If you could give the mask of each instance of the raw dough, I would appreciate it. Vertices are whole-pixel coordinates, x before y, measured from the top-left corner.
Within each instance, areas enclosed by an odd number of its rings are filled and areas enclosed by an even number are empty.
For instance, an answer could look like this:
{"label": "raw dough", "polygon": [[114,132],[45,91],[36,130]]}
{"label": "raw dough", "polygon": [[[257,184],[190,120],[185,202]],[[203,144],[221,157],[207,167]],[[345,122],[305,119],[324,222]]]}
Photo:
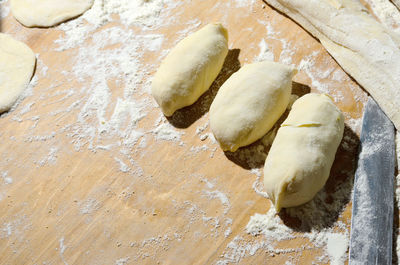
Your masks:
{"label": "raw dough", "polygon": [[297,206],[309,202],[323,186],[329,177],[331,167],[335,158],[335,154],[343,136],[344,126],[344,118],[341,112],[327,95],[321,94],[308,94],[296,100],[288,117],[283,123],[278,131],[274,141],[267,157],[264,168],[264,187],[278,212],[281,208]]}
{"label": "raw dough", "polygon": [[152,84],[152,94],[166,116],[171,116],[176,110],[192,104],[209,88],[221,70],[226,56],[228,52],[228,31],[219,23],[214,23],[206,26],[179,42],[171,51],[163,61],[154,77]]}
{"label": "raw dough", "polygon": [[52,0],[11,0],[10,3],[11,9],[14,16],[20,23],[27,27],[50,27],[80,15],[89,9],[93,4],[94,0],[64,0],[60,1]]}
{"label": "raw dough", "polygon": [[279,63],[264,61],[243,66],[239,71],[235,73],[223,84],[213,102],[210,109],[210,126],[214,134],[222,149],[234,152],[240,147],[248,145],[259,139],[269,131],[284,112],[288,105],[290,99],[292,84],[292,78],[297,71],[290,67]]}
{"label": "raw dough", "polygon": [[391,0],[396,6],[396,7],[400,9],[400,0]]}
{"label": "raw dough", "polygon": [[28,46],[23,43],[13,39],[13,38],[6,34],[0,33],[0,113],[9,110],[24,90],[28,85],[33,73],[36,61],[36,58],[33,52]]}
{"label": "raw dough", "polygon": [[370,93],[394,124],[399,131],[400,128],[400,92],[399,88],[400,80],[400,39],[395,33],[378,22],[369,14],[367,9],[357,0],[265,0],[271,5],[289,16],[320,40],[323,45],[342,67]]}

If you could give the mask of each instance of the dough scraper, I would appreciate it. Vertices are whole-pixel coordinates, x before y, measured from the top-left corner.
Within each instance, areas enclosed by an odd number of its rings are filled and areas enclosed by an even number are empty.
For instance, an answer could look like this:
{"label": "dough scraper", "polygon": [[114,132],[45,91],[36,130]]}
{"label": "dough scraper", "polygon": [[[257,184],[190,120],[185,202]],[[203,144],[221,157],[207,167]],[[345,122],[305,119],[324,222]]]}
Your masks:
{"label": "dough scraper", "polygon": [[394,198],[394,176],[396,155],[395,154],[395,130],[393,125],[374,100],[370,96],[363,115],[360,150],[357,167],[355,174],[351,225],[349,259],[349,264],[354,265],[366,265],[373,264],[386,265],[392,264],[392,246],[393,224]]}

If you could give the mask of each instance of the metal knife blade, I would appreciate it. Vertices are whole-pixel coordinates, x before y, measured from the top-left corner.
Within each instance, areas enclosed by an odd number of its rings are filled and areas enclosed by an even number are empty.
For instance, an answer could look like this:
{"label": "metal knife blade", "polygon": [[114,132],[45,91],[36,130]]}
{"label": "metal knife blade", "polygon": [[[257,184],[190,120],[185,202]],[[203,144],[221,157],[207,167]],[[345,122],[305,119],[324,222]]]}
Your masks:
{"label": "metal knife blade", "polygon": [[392,237],[393,223],[394,189],[395,151],[395,131],[393,125],[373,99],[369,97],[363,117],[361,137],[360,138],[361,144],[354,184],[350,241],[349,264],[353,265],[364,264],[377,264],[381,265],[388,264],[392,265]]}

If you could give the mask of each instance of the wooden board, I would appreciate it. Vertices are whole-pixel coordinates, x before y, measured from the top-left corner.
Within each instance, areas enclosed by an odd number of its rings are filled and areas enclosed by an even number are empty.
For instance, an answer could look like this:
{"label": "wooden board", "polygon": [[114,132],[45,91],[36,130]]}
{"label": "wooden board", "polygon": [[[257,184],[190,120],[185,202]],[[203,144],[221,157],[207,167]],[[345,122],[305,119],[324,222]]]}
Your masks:
{"label": "wooden board", "polygon": [[[182,2],[172,9],[167,9],[169,21],[166,25],[144,30],[137,26],[125,27],[118,21],[102,26],[96,32],[112,27],[131,30],[138,34],[162,34],[165,38],[159,50],[142,50],[140,62],[149,71],[143,75],[143,82],[136,84],[128,98],[147,101],[145,116],[135,125],[143,134],[135,145],[123,145],[124,137],[112,132],[99,133],[102,122],[109,123],[119,98],[125,98],[123,76],[109,81],[110,100],[104,115],[106,121],[99,121],[94,114],[82,122],[80,114],[93,90],[89,77],[78,80],[73,71],[80,46],[69,50],[57,51],[58,44],[53,42],[65,35],[59,28],[42,29],[22,27],[10,14],[1,20],[1,30],[28,44],[39,56],[35,75],[37,83],[32,90],[13,111],[0,116],[0,210],[0,264],[215,264],[219,262],[237,262],[241,264],[284,264],[287,260],[299,264],[326,264],[330,259],[323,259],[326,245],[316,246],[301,235],[326,229],[349,231],[351,206],[350,197],[358,142],[359,124],[367,94],[352,80],[348,77],[317,41],[291,20],[259,1],[225,1],[195,0]],[[293,63],[301,68],[295,78],[294,92],[301,95],[310,91],[329,92],[346,117],[345,137],[339,149],[327,186],[322,192],[326,200],[302,220],[284,211],[279,216],[284,224],[293,229],[296,238],[273,243],[275,251],[269,250],[263,235],[255,237],[246,233],[245,228],[251,216],[257,213],[265,214],[271,206],[269,200],[259,195],[254,189],[262,186],[260,175],[268,148],[260,141],[235,153],[224,153],[212,139],[208,125],[208,108],[223,81],[244,64],[253,62],[259,54],[263,39],[277,60]],[[145,88],[167,50],[186,34],[197,30],[196,23],[201,22],[200,26],[213,21],[222,21],[229,31],[230,51],[222,72],[212,87],[194,106],[186,108],[167,121],[163,118]],[[172,125],[171,130],[181,139],[170,141],[158,139],[154,132],[160,124]],[[320,217],[321,209],[334,209]],[[81,46],[90,45],[90,38]],[[128,125],[122,124],[119,129],[124,130]],[[112,144],[111,148],[100,148],[108,144]],[[3,3],[3,12],[9,3]],[[117,45],[106,49],[119,49]],[[306,224],[312,225],[304,230]]]}

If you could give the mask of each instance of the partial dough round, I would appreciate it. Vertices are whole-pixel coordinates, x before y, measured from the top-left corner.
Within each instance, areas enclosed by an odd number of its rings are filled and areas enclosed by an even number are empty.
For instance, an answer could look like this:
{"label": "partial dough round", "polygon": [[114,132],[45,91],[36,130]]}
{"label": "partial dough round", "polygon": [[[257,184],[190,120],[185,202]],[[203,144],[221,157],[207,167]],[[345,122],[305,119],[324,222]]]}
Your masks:
{"label": "partial dough round", "polygon": [[60,1],[52,0],[11,0],[10,4],[13,15],[20,23],[27,27],[50,27],[80,15],[89,9],[93,4],[93,0],[64,0]]}
{"label": "partial dough round", "polygon": [[228,52],[228,32],[220,23],[209,24],[181,41],[175,46],[163,61],[154,77],[152,84],[152,94],[166,116],[171,116],[176,110],[192,104],[206,91],[207,91],[221,70],[226,56]]}
{"label": "partial dough round", "polygon": [[8,35],[0,33],[0,113],[1,113],[10,109],[24,90],[28,85],[33,74],[36,60],[34,53],[27,45],[14,39]]}
{"label": "partial dough round", "polygon": [[281,126],[272,145],[266,160],[264,170],[264,187],[278,212],[282,208],[297,206],[305,203],[311,200],[315,195],[324,185],[328,179],[337,149],[343,136],[344,126],[344,118],[341,112],[327,95],[313,94],[308,94],[296,100],[288,117]]}
{"label": "partial dough round", "polygon": [[228,150],[234,152],[240,147],[248,145],[256,141],[268,132],[274,125],[284,112],[287,107],[290,100],[292,85],[292,78],[297,71],[293,68],[279,63],[264,61],[243,66],[240,70],[232,75],[222,86],[219,91],[210,108],[210,126],[217,140],[224,151]]}

